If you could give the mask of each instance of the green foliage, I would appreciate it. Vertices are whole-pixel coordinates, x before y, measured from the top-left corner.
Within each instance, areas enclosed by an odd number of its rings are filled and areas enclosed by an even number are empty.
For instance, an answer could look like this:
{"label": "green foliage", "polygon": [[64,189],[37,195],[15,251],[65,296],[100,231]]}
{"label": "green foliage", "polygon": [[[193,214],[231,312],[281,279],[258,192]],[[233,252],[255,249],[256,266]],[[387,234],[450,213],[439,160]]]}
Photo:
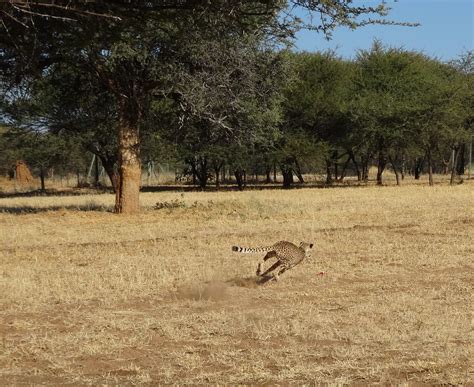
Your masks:
{"label": "green foliage", "polygon": [[[7,160],[28,149],[38,166],[53,164],[63,158],[62,149],[67,146],[84,154],[85,149],[99,156],[112,179],[121,155],[133,153],[144,160],[188,162],[202,185],[206,184],[210,168],[218,175],[218,170],[227,164],[239,177],[249,171],[268,171],[275,163],[288,175],[327,168],[328,174],[343,156],[367,169],[370,160],[377,157],[381,172],[389,159],[395,169],[403,160],[437,152],[442,160],[451,149],[457,149],[472,135],[473,109],[472,53],[467,53],[456,62],[442,64],[421,54],[384,46],[376,41],[371,50],[361,51],[355,61],[344,61],[334,53],[291,53],[285,49],[299,27],[311,28],[329,36],[337,25],[355,27],[385,21],[367,19],[366,15],[385,15],[388,10],[384,1],[369,7],[357,6],[347,1],[234,1],[222,0],[198,1],[71,2],[58,0],[53,7],[45,7],[44,2],[30,3],[28,8],[14,2],[1,3],[0,48],[0,110],[2,117],[26,133],[35,132],[36,140],[20,141],[1,157]],[[310,26],[288,10],[301,9],[316,17]],[[140,135],[140,144],[124,145],[124,130]]]}
{"label": "green foliage", "polygon": [[34,132],[16,128],[11,128],[0,136],[0,146],[2,146],[3,156],[0,162],[4,167],[11,168],[17,160],[25,160],[28,165],[32,168],[33,173],[40,174],[44,174],[49,168],[54,168],[57,173],[61,174],[65,174],[85,169],[86,163],[86,156],[81,148],[79,143],[73,138],[66,136],[60,136],[42,131]]}
{"label": "green foliage", "polygon": [[330,138],[333,134],[331,129],[338,126],[338,121],[342,120],[347,103],[348,86],[350,71],[348,64],[339,58],[332,51],[312,54],[307,53],[293,54],[290,59],[295,77],[289,82],[285,91],[285,102],[284,102],[286,125],[296,128],[305,129],[321,137]]}
{"label": "green foliage", "polygon": [[354,79],[354,101],[351,110],[352,119],[362,131],[363,137],[372,144],[376,150],[385,149],[395,144],[400,145],[405,139],[409,138],[407,131],[411,131],[409,121],[419,93],[414,84],[421,74],[421,68],[416,61],[422,59],[421,55],[403,51],[398,49],[390,49],[386,50],[376,41],[370,51],[360,51],[357,61],[359,67]]}

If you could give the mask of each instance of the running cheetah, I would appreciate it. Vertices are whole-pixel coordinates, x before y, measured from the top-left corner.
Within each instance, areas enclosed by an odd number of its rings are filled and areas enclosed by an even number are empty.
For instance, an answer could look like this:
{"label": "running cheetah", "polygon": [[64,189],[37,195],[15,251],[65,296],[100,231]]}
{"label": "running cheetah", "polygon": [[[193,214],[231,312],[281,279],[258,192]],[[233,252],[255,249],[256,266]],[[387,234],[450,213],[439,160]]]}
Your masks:
{"label": "running cheetah", "polygon": [[259,263],[256,271],[257,276],[265,277],[265,276],[281,266],[282,266],[278,271],[272,274],[272,279],[276,281],[280,278],[278,277],[287,270],[292,268],[303,261],[306,257],[310,257],[310,251],[313,247],[313,243],[302,242],[297,246],[291,242],[283,241],[279,241],[271,246],[265,247],[248,248],[244,247],[233,246],[231,251],[242,253],[249,253],[268,252],[263,259],[265,261],[276,256],[277,261],[272,266],[262,273],[261,267],[262,263]]}

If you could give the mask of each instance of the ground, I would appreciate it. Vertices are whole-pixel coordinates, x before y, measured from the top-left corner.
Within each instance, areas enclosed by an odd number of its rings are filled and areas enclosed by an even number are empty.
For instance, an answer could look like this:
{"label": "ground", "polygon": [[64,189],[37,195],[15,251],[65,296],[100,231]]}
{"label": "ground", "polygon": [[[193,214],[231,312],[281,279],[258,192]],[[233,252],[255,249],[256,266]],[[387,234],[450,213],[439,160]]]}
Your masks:
{"label": "ground", "polygon": [[[110,214],[114,199],[111,194],[51,197],[14,197],[0,199],[0,384],[131,384],[178,383],[182,384],[227,383],[255,384],[348,383],[472,383],[472,311],[474,205],[474,181],[452,187],[415,185],[396,187],[360,187],[213,193],[171,192],[141,194],[142,214],[130,217]],[[233,244],[251,247],[271,244],[279,240],[315,242],[312,257],[282,276],[280,281],[257,286],[254,273],[261,255],[240,255],[230,251]]]}

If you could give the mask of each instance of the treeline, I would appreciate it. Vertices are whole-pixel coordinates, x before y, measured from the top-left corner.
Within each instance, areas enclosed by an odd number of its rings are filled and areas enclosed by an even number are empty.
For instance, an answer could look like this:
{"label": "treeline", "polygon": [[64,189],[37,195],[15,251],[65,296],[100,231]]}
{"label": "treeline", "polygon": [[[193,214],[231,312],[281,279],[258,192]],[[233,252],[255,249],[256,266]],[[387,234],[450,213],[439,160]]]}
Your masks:
{"label": "treeline", "polygon": [[339,25],[354,28],[374,23],[414,26],[408,23],[395,23],[387,19],[387,2],[379,0],[366,7],[344,0],[318,1],[280,0],[213,0],[79,1],[56,0],[53,7],[48,1],[23,2],[17,1],[0,2],[0,119],[7,132],[0,137],[0,165],[7,166],[15,159],[24,159],[42,175],[52,166],[65,171],[86,170],[88,162],[84,156],[86,149],[100,159],[116,192],[115,213],[139,213],[139,190],[143,164],[151,161],[181,163],[202,188],[225,167],[242,189],[247,176],[276,168],[282,173],[284,186],[290,186],[306,172],[325,171],[328,183],[352,169],[362,181],[366,179],[369,165],[378,167],[378,182],[382,184],[384,170],[389,166],[399,176],[409,170],[431,174],[443,168],[451,154],[461,170],[465,165],[466,146],[472,133],[472,53],[466,53],[453,63],[441,63],[422,54],[384,47],[377,41],[371,50],[361,51],[355,60],[346,62],[333,53],[297,54],[289,50],[298,29],[308,28],[327,37]]}
{"label": "treeline", "polygon": [[[305,173],[324,173],[327,184],[353,173],[360,181],[367,180],[369,167],[377,166],[377,183],[382,185],[384,172],[388,167],[396,174],[398,185],[406,173],[417,179],[424,173],[429,174],[429,183],[433,185],[433,173],[451,173],[451,182],[463,174],[468,162],[469,145],[472,141],[474,103],[473,52],[464,53],[456,61],[444,63],[420,53],[385,47],[377,41],[369,51],[361,50],[354,60],[342,60],[335,52],[313,53],[296,53],[289,51],[264,50],[247,42],[241,45],[234,43],[234,50],[206,46],[210,50],[221,50],[222,55],[203,56],[202,46],[193,59],[193,71],[176,72],[176,82],[180,82],[179,92],[161,93],[147,104],[140,135],[142,165],[152,162],[182,165],[178,175],[205,189],[211,180],[217,187],[226,175],[243,190],[248,176],[264,176],[265,182],[272,182],[277,171],[283,176],[283,185],[288,188],[296,180],[303,182]],[[3,115],[13,125],[3,131],[0,141],[2,152],[0,163],[5,172],[17,159],[24,159],[42,176],[53,166],[58,173],[77,173],[88,168],[91,152],[100,160],[114,188],[117,184],[117,139],[114,134],[119,118],[114,97],[93,78],[71,66],[64,65],[30,84],[27,96],[3,99]]]}

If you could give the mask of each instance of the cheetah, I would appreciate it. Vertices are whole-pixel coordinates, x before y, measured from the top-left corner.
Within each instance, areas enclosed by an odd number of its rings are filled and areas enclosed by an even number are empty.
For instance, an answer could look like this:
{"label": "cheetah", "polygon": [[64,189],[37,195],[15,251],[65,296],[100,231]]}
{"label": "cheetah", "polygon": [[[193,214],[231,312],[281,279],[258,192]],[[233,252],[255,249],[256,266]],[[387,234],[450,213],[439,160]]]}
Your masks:
{"label": "cheetah", "polygon": [[[267,252],[263,259],[265,261],[276,256],[277,261],[272,266],[262,273],[261,262],[258,264],[256,274],[257,276],[264,277],[274,271],[270,279],[277,281],[280,275],[303,261],[306,257],[310,257],[310,251],[313,247],[313,243],[302,242],[297,246],[291,242],[283,241],[279,241],[271,246],[265,247],[247,248],[245,247],[233,246],[232,251],[240,253],[250,253]],[[278,268],[279,270],[275,271]]]}

